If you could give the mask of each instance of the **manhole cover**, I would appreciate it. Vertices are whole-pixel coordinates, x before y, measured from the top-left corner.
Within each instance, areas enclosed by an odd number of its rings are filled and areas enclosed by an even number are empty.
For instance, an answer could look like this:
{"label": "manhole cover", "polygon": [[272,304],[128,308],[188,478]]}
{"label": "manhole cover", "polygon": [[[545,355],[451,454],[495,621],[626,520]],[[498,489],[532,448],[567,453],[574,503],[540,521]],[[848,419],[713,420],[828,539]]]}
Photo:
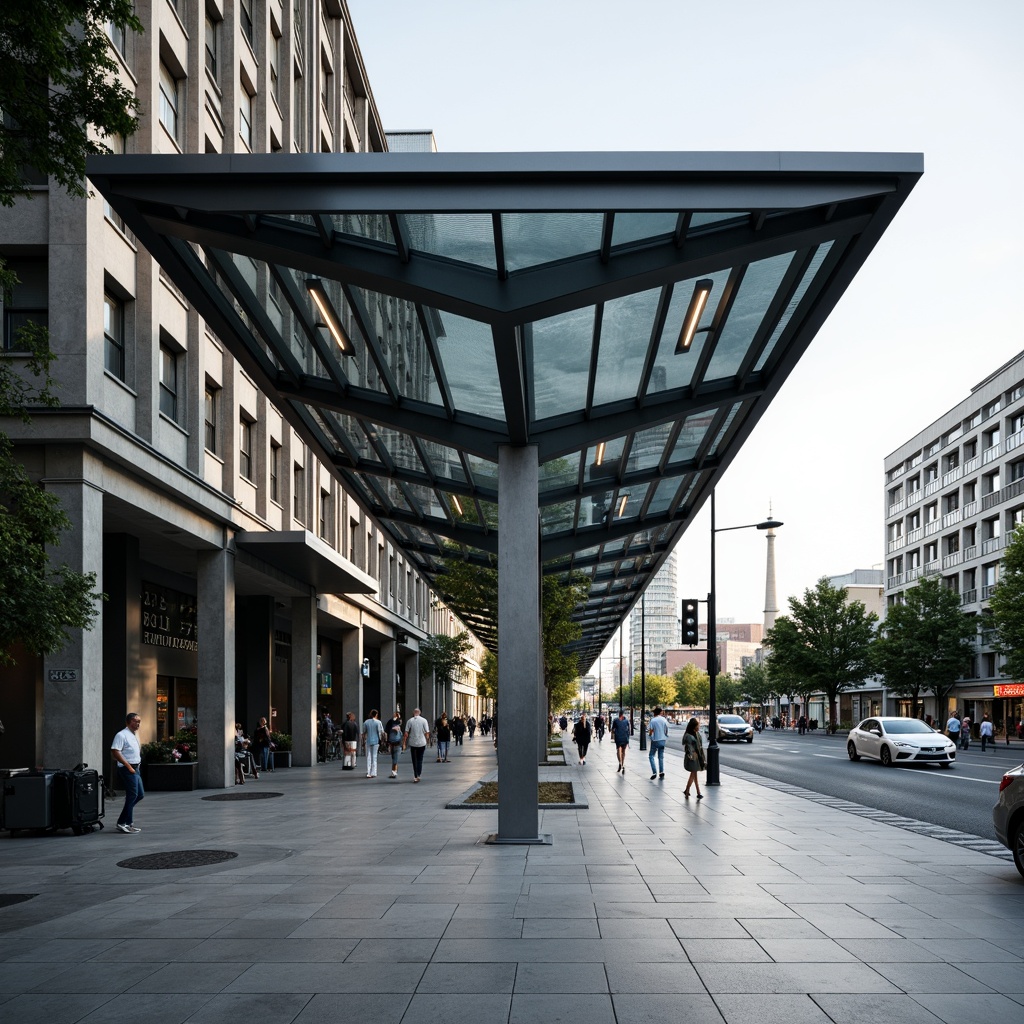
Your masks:
{"label": "manhole cover", "polygon": [[28,894],[6,893],[0,895],[0,908],[15,905],[30,900],[39,894]]}
{"label": "manhole cover", "polygon": [[117,863],[118,867],[143,870],[178,869],[205,866],[222,862],[236,858],[238,854],[232,851],[214,850],[185,850],[183,851],[171,851],[134,857]]}
{"label": "manhole cover", "polygon": [[257,791],[255,792],[229,792],[207,796],[200,799],[207,801],[232,801],[255,800],[273,798],[283,796],[283,794],[277,792]]}

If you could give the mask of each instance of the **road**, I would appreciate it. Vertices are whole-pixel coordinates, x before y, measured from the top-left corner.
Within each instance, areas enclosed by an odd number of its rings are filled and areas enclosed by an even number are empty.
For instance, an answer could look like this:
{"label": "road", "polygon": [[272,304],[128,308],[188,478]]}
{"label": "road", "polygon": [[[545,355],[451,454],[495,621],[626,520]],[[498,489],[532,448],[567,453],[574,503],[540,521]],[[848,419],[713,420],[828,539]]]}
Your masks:
{"label": "road", "polygon": [[[845,734],[830,737],[823,734],[767,731],[755,736],[754,743],[721,743],[720,764],[724,775],[730,767],[881,810],[995,840],[991,814],[1003,772],[1024,762],[1024,749],[1018,742],[1009,748],[998,743],[982,754],[979,742],[972,742],[969,752],[958,752],[957,763],[949,769],[926,765],[901,766],[887,769],[872,761],[849,762],[845,747]],[[682,728],[672,727],[667,749],[682,762]]]}

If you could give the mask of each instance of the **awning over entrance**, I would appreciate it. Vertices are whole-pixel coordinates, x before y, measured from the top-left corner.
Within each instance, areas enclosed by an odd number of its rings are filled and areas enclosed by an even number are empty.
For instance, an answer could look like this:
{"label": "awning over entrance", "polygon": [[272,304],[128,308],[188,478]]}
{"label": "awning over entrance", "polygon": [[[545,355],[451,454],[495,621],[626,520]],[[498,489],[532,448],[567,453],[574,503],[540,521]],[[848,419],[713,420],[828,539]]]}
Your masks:
{"label": "awning over entrance", "polygon": [[[921,175],[922,158],[914,154],[784,154],[585,153],[581,154],[347,154],[220,156],[115,156],[90,159],[90,178],[243,366],[429,579],[453,553],[479,565],[497,564],[498,445],[536,445],[538,450],[541,557],[545,574],[581,570],[593,581],[589,599],[580,611],[582,664],[596,657],[692,519]],[[465,615],[484,643],[495,642],[496,616]]]}
{"label": "awning over entrance", "polygon": [[259,533],[246,531],[237,536],[236,543],[239,548],[291,575],[312,585],[318,593],[343,595],[348,594],[372,594],[378,592],[375,580],[306,530]]}

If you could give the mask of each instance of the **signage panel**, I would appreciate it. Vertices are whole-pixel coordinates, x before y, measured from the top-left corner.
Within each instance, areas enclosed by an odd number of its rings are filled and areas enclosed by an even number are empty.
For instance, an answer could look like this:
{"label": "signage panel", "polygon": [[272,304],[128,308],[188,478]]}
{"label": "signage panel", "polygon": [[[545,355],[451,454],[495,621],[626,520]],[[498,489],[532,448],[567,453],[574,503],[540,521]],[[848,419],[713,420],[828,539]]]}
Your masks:
{"label": "signage panel", "polygon": [[993,687],[994,697],[1024,697],[1024,683],[1014,683],[1010,684],[995,684]]}

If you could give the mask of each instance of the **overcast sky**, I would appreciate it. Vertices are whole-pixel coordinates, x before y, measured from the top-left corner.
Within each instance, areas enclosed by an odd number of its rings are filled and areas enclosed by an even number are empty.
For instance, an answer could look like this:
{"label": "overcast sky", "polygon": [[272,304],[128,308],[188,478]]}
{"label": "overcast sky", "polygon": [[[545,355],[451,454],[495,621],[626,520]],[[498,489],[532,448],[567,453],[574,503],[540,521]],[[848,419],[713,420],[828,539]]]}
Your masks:
{"label": "overcast sky", "polygon": [[[771,509],[783,523],[776,544],[780,606],[821,577],[884,565],[883,458],[971,392],[970,388],[1022,349],[1024,131],[1024,1],[866,0],[845,3],[816,0],[736,0],[721,4],[676,0],[519,0],[509,3],[457,0],[348,0],[374,95],[386,129],[430,128],[443,151],[742,150],[905,151],[924,153],[924,176],[716,489],[719,526],[757,522]],[[751,529],[718,536],[718,614],[741,622],[762,620],[765,536]],[[708,588],[708,515],[706,505],[679,543],[681,592],[704,597]]]}

